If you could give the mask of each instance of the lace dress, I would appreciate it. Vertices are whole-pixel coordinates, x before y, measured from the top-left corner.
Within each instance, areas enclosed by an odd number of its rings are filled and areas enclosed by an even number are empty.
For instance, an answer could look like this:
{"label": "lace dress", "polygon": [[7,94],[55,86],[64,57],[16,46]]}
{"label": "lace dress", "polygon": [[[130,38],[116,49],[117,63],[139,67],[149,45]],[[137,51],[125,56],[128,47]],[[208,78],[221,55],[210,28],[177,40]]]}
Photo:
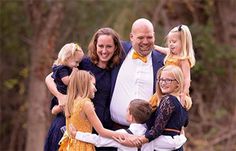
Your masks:
{"label": "lace dress", "polygon": [[156,138],[161,135],[164,135],[173,136],[177,134],[174,132],[165,131],[165,129],[174,129],[180,131],[181,131],[182,126],[184,126],[186,127],[188,123],[188,113],[185,108],[184,108],[176,97],[171,95],[166,95],[168,96],[165,96],[161,99],[160,104],[157,108],[155,113],[152,115],[150,119],[147,123],[148,129],[145,134],[145,137],[150,141],[154,140]]}
{"label": "lace dress", "polygon": [[66,119],[66,131],[63,137],[60,142],[60,146],[59,151],[95,151],[95,148],[93,144],[87,143],[74,139],[70,137],[69,136],[67,131],[69,130],[69,125],[71,124],[79,131],[83,132],[87,132],[92,133],[92,126],[91,124],[86,117],[83,108],[85,102],[88,101],[92,103],[90,99],[86,98],[85,99],[77,100],[74,101],[76,102],[73,108],[73,113],[72,111],[71,117]]}

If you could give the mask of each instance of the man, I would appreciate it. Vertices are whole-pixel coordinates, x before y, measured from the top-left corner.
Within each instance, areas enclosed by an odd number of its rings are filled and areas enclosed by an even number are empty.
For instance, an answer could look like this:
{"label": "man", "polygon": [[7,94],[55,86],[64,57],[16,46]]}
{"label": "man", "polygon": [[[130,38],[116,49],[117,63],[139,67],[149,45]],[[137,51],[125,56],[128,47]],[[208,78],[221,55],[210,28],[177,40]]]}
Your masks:
{"label": "man", "polygon": [[149,100],[155,91],[156,74],[159,68],[163,66],[163,61],[164,55],[153,49],[155,40],[154,33],[154,28],[151,22],[144,18],[142,18],[137,20],[133,23],[130,35],[130,42],[122,42],[125,52],[125,56],[123,61],[121,65],[113,69],[112,74],[112,95],[110,107],[111,116],[114,123],[113,129],[115,130],[120,128],[124,128],[129,125],[125,117],[130,100],[138,99]]}

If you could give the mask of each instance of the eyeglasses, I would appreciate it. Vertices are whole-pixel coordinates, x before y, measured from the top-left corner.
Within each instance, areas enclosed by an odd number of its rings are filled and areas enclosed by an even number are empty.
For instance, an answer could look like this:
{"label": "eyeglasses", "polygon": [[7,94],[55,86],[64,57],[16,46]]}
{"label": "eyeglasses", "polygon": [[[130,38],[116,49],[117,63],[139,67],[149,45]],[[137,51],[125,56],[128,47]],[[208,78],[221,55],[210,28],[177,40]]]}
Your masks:
{"label": "eyeglasses", "polygon": [[156,80],[160,83],[164,83],[163,82],[167,84],[170,84],[174,81],[178,82],[177,81],[176,79],[167,79],[169,78],[165,79],[161,78]]}

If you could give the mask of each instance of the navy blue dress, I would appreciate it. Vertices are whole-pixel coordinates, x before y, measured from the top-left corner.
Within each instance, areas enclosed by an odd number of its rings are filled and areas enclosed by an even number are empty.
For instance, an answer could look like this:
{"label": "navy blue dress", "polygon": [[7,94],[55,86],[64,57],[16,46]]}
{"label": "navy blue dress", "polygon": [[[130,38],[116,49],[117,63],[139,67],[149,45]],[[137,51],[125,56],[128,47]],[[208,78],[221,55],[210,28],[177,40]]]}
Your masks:
{"label": "navy blue dress", "polygon": [[[145,137],[150,141],[154,140],[156,138],[161,135],[165,135],[172,136],[179,135],[178,133],[171,131],[166,131],[165,128],[173,129],[181,131],[182,126],[184,126],[186,127],[188,123],[188,113],[185,108],[184,108],[176,97],[171,95],[166,95],[168,96],[164,96],[161,101],[160,104],[154,113],[146,124],[147,124],[147,130],[145,134]],[[183,150],[182,146],[181,148],[177,150]]]}
{"label": "navy blue dress", "polygon": [[[58,113],[53,120],[49,129],[48,133],[44,147],[44,151],[57,151],[59,147],[59,145],[58,144],[63,135],[62,131],[61,130],[60,131],[61,127],[65,126],[65,117],[64,113],[60,112],[62,113]],[[63,83],[61,79],[66,76],[68,76],[71,74],[72,70],[68,67],[61,65],[57,66],[53,66],[53,71],[52,78],[53,78],[56,85],[57,89],[60,93],[65,94],[67,93],[67,86]],[[58,105],[58,101],[56,97],[54,96],[51,102],[51,109],[56,105]]]}
{"label": "navy blue dress", "polygon": [[[84,70],[90,71],[95,77],[96,81],[96,87],[97,91],[95,94],[95,95],[94,99],[92,99],[95,109],[95,111],[98,117],[102,123],[105,128],[110,129],[112,128],[112,121],[110,115],[110,109],[109,111],[110,106],[110,102],[111,84],[111,70],[107,69],[104,69],[100,68],[91,62],[90,58],[86,57],[80,62],[79,69]],[[97,150],[95,151],[111,151],[115,149],[108,147],[100,147],[95,149]],[[94,133],[96,133],[95,130]]]}
{"label": "navy blue dress", "polygon": [[79,69],[89,71],[95,76],[96,81],[96,85],[97,93],[96,91],[95,96],[92,100],[95,108],[95,111],[98,117],[102,123],[104,127],[110,129],[112,125],[111,126],[110,110],[109,112],[110,101],[111,83],[111,74],[109,69],[104,69],[100,68],[92,63],[89,58],[84,58],[81,62],[79,66]]}

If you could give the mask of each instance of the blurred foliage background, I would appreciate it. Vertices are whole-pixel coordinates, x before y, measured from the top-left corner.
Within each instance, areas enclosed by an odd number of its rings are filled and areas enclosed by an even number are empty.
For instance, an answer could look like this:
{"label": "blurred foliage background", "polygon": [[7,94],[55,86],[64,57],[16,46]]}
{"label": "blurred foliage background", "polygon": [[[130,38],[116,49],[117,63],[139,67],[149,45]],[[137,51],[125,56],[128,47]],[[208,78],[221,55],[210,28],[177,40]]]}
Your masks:
{"label": "blurred foliage background", "polygon": [[86,52],[87,46],[95,31],[102,27],[110,27],[116,30],[124,40],[129,40],[129,34],[133,21],[139,18],[143,17],[151,20],[155,27],[156,44],[163,46],[165,45],[164,39],[169,30],[175,26],[182,24],[188,25],[192,33],[194,47],[197,62],[195,66],[191,71],[192,78],[191,89],[191,95],[193,99],[193,106],[190,112],[190,123],[186,130],[186,135],[188,140],[184,147],[188,151],[219,151],[223,150],[230,151],[236,150],[236,131],[235,127],[236,123],[236,19],[236,0],[145,0],[72,0],[68,1],[62,0],[1,0],[0,3],[0,75],[0,95],[1,99],[0,118],[0,150],[19,151],[25,150],[30,151],[34,150],[39,151],[43,150],[44,140],[52,117],[49,112],[50,95],[44,83],[44,79],[47,74],[51,72],[51,65],[61,47],[66,43],[71,42],[78,42]]}

